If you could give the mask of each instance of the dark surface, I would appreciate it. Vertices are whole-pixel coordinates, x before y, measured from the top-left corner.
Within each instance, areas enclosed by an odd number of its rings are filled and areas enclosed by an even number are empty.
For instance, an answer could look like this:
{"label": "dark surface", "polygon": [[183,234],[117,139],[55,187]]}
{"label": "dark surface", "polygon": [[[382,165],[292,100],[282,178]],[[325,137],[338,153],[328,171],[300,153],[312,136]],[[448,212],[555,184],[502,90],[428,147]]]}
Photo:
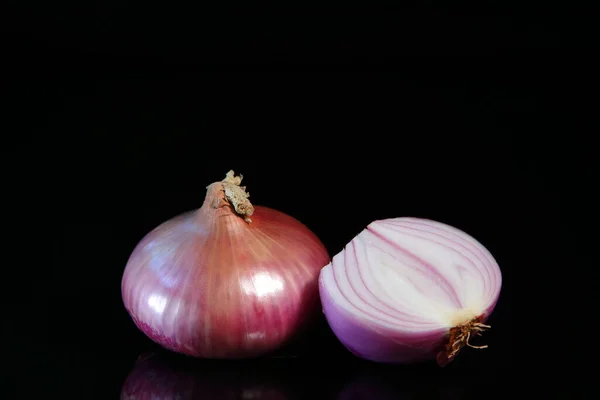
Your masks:
{"label": "dark surface", "polygon": [[[16,206],[28,205],[26,224],[14,213],[22,230],[10,231],[24,246],[10,275],[2,333],[7,336],[2,373],[9,399],[54,395],[58,398],[117,398],[141,355],[159,352],[154,379],[176,382],[162,393],[179,390],[190,382],[218,398],[243,398],[270,390],[282,399],[470,398],[504,388],[514,366],[532,364],[535,355],[514,350],[520,333],[513,322],[515,286],[561,260],[560,248],[588,245],[583,238],[576,243],[576,231],[556,228],[568,219],[577,221],[592,200],[583,182],[590,177],[586,145],[575,141],[582,120],[569,116],[578,97],[574,73],[567,78],[543,62],[527,61],[526,55],[565,54],[566,40],[553,19],[506,12],[460,13],[438,8],[351,10],[319,14],[305,23],[300,10],[290,24],[254,9],[213,18],[197,11],[137,9],[126,2],[119,6],[72,10],[29,8],[8,15],[5,56],[11,75],[3,94],[10,100],[3,120],[9,132],[3,147],[8,199]],[[408,367],[375,365],[350,356],[323,323],[303,340],[266,359],[224,364],[189,360],[163,353],[136,329],[124,309],[120,297],[120,279],[129,254],[142,236],[164,220],[201,205],[206,185],[222,178],[229,168],[243,174],[254,203],[276,208],[302,221],[319,236],[333,255],[372,220],[401,216],[428,217],[453,225],[474,236],[492,252],[502,269],[505,284],[485,338],[488,350],[465,350],[448,368],[440,369],[434,364]],[[538,310],[542,302],[533,295],[520,310]],[[454,58],[455,54],[486,54],[489,58]],[[537,289],[552,292],[554,283],[547,281]],[[39,258],[30,269],[21,260]],[[304,26],[315,27],[304,37]]]}

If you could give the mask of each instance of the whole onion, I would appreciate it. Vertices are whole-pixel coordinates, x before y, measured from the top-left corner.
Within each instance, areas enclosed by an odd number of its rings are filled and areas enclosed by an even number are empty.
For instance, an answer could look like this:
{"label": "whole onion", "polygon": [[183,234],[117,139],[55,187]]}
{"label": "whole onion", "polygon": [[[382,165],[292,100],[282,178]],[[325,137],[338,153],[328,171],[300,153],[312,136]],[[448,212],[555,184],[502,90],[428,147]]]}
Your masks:
{"label": "whole onion", "polygon": [[484,246],[464,232],[440,222],[415,218],[396,218],[373,222],[346,245],[320,273],[320,294],[326,319],[338,339],[356,356],[377,362],[392,363],[409,363],[434,359],[442,366],[452,361],[464,346],[479,348],[485,347],[472,344],[473,339],[489,328],[485,323],[494,309],[500,293],[502,280],[499,266]]}
{"label": "whole onion", "polygon": [[155,342],[170,350],[197,357],[216,358],[241,358],[258,356],[274,350],[290,340],[311,321],[319,309],[318,277],[320,269],[330,261],[327,251],[319,239],[304,225],[290,216],[272,209],[252,205],[248,199],[249,195],[240,184],[242,178],[229,171],[223,181],[209,185],[203,205],[200,209],[186,213],[165,222],[146,235],[133,251],[126,266],[122,281],[122,297],[126,308],[138,328]]}

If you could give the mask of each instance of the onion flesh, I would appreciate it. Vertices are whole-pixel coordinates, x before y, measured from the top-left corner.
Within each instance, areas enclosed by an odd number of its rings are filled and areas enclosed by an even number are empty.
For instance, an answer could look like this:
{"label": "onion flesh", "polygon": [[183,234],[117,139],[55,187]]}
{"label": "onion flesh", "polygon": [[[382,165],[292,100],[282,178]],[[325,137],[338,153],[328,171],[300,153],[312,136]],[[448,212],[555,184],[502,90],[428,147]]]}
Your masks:
{"label": "onion flesh", "polygon": [[277,349],[297,335],[319,313],[318,278],[320,269],[330,261],[327,251],[316,235],[300,222],[288,215],[266,207],[254,206],[248,201],[249,194],[240,186],[241,180],[230,171],[224,180],[208,186],[207,195],[201,208],[166,221],[145,236],[135,248],[127,263],[121,285],[124,305],[138,328],[154,341],[168,349],[196,357],[215,358],[242,358],[258,356]]}
{"label": "onion flesh", "polygon": [[485,323],[494,309],[499,297],[502,281],[499,266],[486,248],[466,233],[442,223],[423,219],[405,217],[375,221],[348,243],[320,273],[320,294],[324,313],[331,328],[342,344],[359,357],[378,362],[391,363],[409,363],[434,359],[442,366],[452,361],[464,346],[475,347],[470,341],[489,328]]}

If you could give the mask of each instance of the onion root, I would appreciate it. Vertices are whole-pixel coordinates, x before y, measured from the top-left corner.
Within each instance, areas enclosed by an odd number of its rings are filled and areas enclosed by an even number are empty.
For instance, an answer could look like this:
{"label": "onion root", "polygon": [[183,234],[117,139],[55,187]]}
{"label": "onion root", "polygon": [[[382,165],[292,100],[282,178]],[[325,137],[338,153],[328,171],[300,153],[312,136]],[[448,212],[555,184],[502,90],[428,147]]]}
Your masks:
{"label": "onion root", "polygon": [[483,314],[465,323],[452,328],[449,332],[448,341],[444,348],[444,350],[438,353],[437,360],[438,364],[443,367],[451,362],[465,346],[476,349],[484,349],[488,347],[487,345],[479,346],[472,345],[470,342],[471,336],[481,336],[481,333],[491,328],[491,326],[483,324]]}

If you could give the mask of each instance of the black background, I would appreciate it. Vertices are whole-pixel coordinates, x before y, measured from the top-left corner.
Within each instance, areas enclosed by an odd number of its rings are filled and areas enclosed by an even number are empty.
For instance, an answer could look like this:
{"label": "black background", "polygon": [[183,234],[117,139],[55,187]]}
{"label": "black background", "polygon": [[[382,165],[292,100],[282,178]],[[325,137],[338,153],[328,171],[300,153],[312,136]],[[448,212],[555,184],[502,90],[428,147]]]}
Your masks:
{"label": "black background", "polygon": [[[502,6],[482,10],[465,3],[454,9],[427,4],[397,6],[393,3],[323,8],[319,12],[308,7],[229,6],[217,11],[199,8],[87,2],[85,6],[15,6],[5,15],[4,61],[10,71],[6,76],[5,138],[2,157],[6,198],[14,207],[27,205],[25,213],[8,213],[20,226],[6,232],[26,248],[12,251],[18,261],[6,276],[8,299],[2,330],[7,336],[3,379],[10,399],[52,394],[64,398],[116,398],[139,356],[153,352],[166,359],[163,372],[185,374],[200,368],[196,378],[199,389],[210,379],[217,390],[247,391],[258,386],[276,388],[290,398],[469,398],[505,382],[518,365],[537,365],[532,351],[517,354],[517,341],[528,330],[513,324],[514,292],[528,278],[564,262],[563,254],[589,245],[576,229],[586,224],[592,191],[582,184],[592,179],[590,149],[583,135],[586,93],[576,49],[567,42],[575,22],[547,7],[542,13]],[[221,179],[230,168],[243,175],[254,203],[279,209],[302,221],[320,237],[333,256],[372,220],[402,216],[430,218],[453,225],[474,236],[492,252],[503,270],[504,286],[485,341],[489,349],[464,351],[456,361],[443,370],[434,365],[383,366],[356,359],[341,347],[324,323],[301,341],[266,359],[220,365],[166,355],[133,326],[120,300],[120,279],[129,254],[144,234],[166,219],[201,206],[207,184]],[[548,278],[519,309],[538,318],[555,298],[541,302],[542,293],[552,293],[558,285]],[[368,396],[351,392],[365,384]],[[575,64],[576,68],[559,67],[560,60]]]}

